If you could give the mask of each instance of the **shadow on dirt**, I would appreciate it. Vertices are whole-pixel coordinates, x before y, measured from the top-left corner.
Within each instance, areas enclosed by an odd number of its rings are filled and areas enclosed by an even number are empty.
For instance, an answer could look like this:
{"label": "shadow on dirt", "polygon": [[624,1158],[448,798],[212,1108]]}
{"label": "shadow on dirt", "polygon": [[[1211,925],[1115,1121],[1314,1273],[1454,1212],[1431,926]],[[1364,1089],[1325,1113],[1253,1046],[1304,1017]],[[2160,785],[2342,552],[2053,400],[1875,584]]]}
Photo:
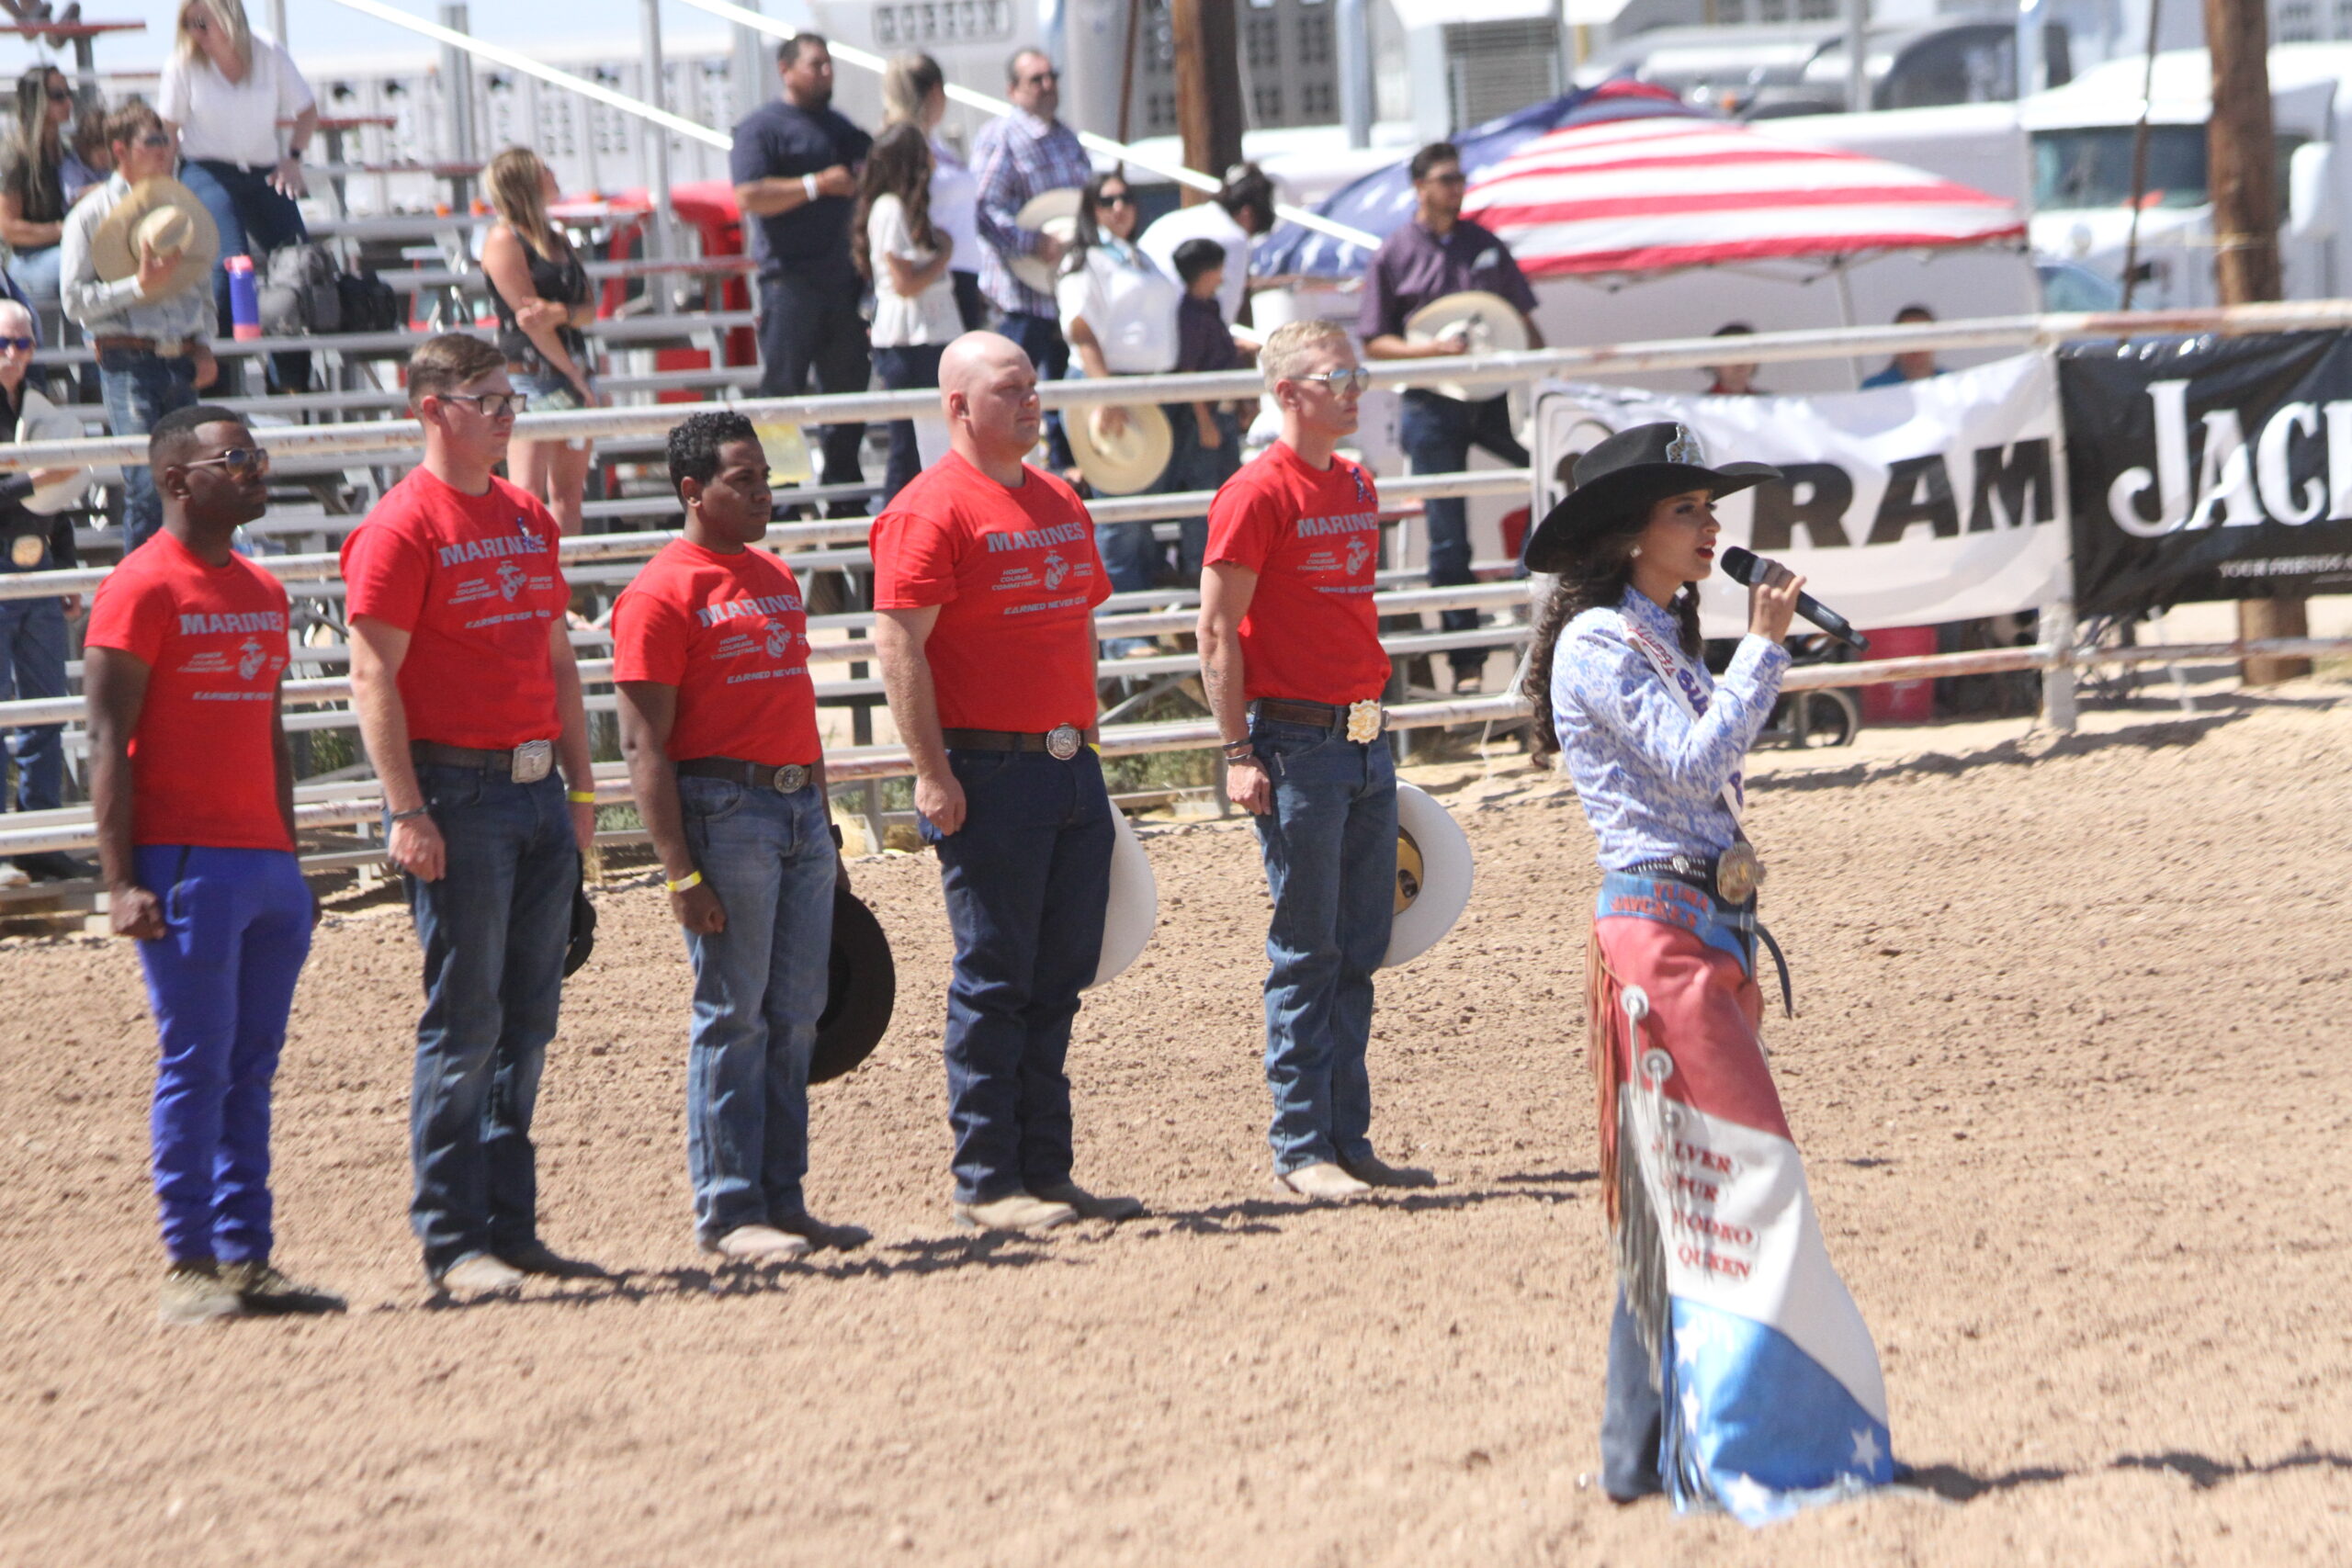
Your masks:
{"label": "shadow on dirt", "polygon": [[2190,746],[2221,727],[2238,721],[2257,710],[2250,708],[2178,717],[2103,733],[2081,733],[2054,739],[2041,734],[2008,739],[1978,750],[1962,753],[1928,752],[1899,760],[1854,763],[1847,767],[1753,776],[1747,781],[1749,794],[1800,793],[1849,788],[1866,783],[1913,775],[1959,776],[1982,768],[2032,765],[2048,761],[2126,750],[2150,752]]}
{"label": "shadow on dirt", "polygon": [[2258,1462],[2248,1460],[2229,1462],[2182,1450],[2170,1450],[2158,1454],[2120,1456],[2112,1461],[2111,1468],[2145,1470],[2186,1475],[2197,1490],[2209,1490],[2227,1481],[2253,1475],[2265,1475],[2313,1467],[2352,1472],[2352,1457],[2307,1449],[2277,1460]]}

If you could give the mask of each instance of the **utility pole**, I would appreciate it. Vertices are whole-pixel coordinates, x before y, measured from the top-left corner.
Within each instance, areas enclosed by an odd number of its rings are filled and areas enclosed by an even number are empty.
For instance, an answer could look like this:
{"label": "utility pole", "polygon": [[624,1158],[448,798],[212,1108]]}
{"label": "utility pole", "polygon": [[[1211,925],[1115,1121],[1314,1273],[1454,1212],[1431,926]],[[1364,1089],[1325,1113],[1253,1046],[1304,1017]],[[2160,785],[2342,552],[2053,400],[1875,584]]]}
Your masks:
{"label": "utility pole", "polygon": [[[1239,72],[1235,0],[1172,0],[1170,12],[1179,129],[1185,165],[1217,177],[1241,159],[1244,118]],[[1187,206],[1207,198],[1205,194],[1186,187],[1183,199]]]}
{"label": "utility pole", "polygon": [[[2275,135],[2267,67],[2267,15],[2264,0],[2204,0],[2205,28],[2211,67],[2211,111],[2208,132],[2218,297],[2224,306],[2279,300],[2284,282],[2278,243],[2279,215]],[[2309,634],[2303,600],[2285,597],[2239,602],[2239,634],[2245,638],[2300,637]],[[2241,676],[2246,685],[2270,685],[2311,672],[2308,660],[2259,658],[2244,660]]]}

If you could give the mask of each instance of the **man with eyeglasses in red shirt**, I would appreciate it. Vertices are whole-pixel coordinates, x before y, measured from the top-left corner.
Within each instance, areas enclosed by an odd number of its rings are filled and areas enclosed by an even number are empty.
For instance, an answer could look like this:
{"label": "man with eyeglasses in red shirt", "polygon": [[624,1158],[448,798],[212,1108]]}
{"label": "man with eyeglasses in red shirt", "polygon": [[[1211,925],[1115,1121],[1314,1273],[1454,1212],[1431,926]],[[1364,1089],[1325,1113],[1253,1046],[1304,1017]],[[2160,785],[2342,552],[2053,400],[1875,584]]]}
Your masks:
{"label": "man with eyeglasses in red shirt", "polygon": [[411,1133],[415,1184],[411,1213],[429,1279],[447,1292],[471,1294],[514,1288],[528,1274],[565,1277],[601,1271],[557,1256],[537,1236],[536,1160],[529,1132],[545,1049],[554,1035],[582,846],[594,837],[594,784],[580,678],[566,628],[569,595],[557,558],[559,525],[538,499],[497,477],[520,405],[499,350],[479,338],[447,333],[422,344],[408,362],[408,397],[424,433],[425,460],[385,495],[344,546],[354,698],[368,751],[384,787],[390,862],[403,873],[424,958],[425,1009],[418,1028]]}

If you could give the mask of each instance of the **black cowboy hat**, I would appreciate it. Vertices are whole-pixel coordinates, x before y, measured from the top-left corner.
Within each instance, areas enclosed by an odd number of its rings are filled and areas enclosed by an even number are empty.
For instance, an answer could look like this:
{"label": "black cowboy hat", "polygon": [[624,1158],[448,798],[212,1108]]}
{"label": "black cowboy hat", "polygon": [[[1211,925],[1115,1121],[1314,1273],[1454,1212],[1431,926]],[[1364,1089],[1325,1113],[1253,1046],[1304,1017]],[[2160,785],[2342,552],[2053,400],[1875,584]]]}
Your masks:
{"label": "black cowboy hat", "polygon": [[597,911],[586,894],[583,884],[576,886],[571,909],[570,931],[562,974],[567,979],[586,964],[594,951],[598,919]]}
{"label": "black cowboy hat", "polygon": [[809,1082],[823,1082],[844,1076],[861,1065],[880,1042],[891,1020],[895,999],[895,966],[888,939],[871,910],[839,883],[835,888],[828,997],[820,1016],[809,1071]]}
{"label": "black cowboy hat", "polygon": [[1781,477],[1779,468],[1758,462],[1735,462],[1711,468],[1696,434],[1681,423],[1668,422],[1635,426],[1611,436],[1577,459],[1573,471],[1574,488],[1531,532],[1523,551],[1524,565],[1532,572],[1555,573],[1566,570],[1599,530],[1669,496],[1704,489],[1718,498]]}

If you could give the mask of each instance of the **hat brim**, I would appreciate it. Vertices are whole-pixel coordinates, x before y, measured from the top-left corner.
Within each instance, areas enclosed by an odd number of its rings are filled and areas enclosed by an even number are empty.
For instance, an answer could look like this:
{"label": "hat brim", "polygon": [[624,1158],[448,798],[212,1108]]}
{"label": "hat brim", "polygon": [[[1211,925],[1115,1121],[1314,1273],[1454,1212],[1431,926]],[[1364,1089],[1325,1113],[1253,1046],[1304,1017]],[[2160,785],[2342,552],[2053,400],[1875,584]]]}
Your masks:
{"label": "hat brim", "polygon": [[1604,526],[1667,497],[1702,489],[1718,498],[1782,477],[1779,468],[1758,462],[1731,462],[1716,468],[1674,463],[1638,464],[1616,469],[1571,491],[1531,531],[1523,553],[1523,562],[1530,572],[1558,573],[1570,568],[1578,553]]}
{"label": "hat brim", "polygon": [[1095,493],[1106,496],[1134,495],[1148,491],[1164,476],[1173,453],[1173,429],[1160,405],[1145,403],[1122,407],[1127,423],[1120,434],[1105,442],[1097,439],[1092,423],[1092,410],[1071,410],[1064,414],[1064,433],[1078,468]]}
{"label": "hat brim", "polygon": [[150,303],[179,294],[207,281],[221,253],[218,226],[193,190],[170,176],[153,176],[140,182],[100,220],[89,238],[91,265],[102,281],[116,282],[137,275],[140,263],[133,242],[134,230],[149,214],[163,207],[176,207],[189,217],[190,237],[164,282],[142,298]]}
{"label": "hat brim", "polygon": [[896,986],[895,964],[888,939],[870,908],[837,883],[834,896],[828,997],[819,1020],[808,1079],[814,1085],[850,1074],[868,1057],[885,1035],[894,1010]]}

